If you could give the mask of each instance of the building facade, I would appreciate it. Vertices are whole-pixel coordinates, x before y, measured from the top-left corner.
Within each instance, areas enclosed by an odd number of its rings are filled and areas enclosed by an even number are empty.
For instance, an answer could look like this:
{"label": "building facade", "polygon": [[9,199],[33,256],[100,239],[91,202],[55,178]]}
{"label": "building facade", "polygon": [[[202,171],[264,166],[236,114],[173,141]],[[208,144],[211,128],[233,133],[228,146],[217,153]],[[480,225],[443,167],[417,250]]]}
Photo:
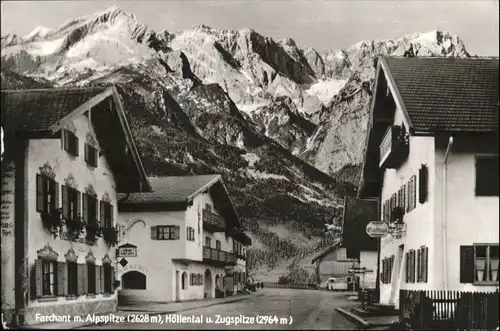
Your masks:
{"label": "building facade", "polygon": [[[153,192],[124,196],[119,205],[119,215],[122,231],[122,238],[119,245],[118,274],[121,284],[119,294],[121,302],[165,302],[193,300],[231,295],[239,290],[243,290],[246,279],[246,247],[251,243],[249,238],[241,232],[238,217],[219,175],[206,175],[204,176],[164,177],[150,178]],[[136,245],[134,255],[120,254],[120,248]]]}
{"label": "building facade", "polygon": [[[6,323],[33,324],[45,322],[35,315],[79,315],[114,312],[117,305],[115,286],[115,224],[117,217],[117,190],[140,191],[148,185],[115,89],[96,88],[92,89],[65,89],[2,91],[2,125],[4,132],[5,152],[2,164],[2,310]],[[109,146],[116,149],[112,152],[108,151]],[[120,162],[129,166],[119,166]],[[112,136],[105,131],[114,132]]]}
{"label": "building facade", "polygon": [[381,58],[378,63],[376,83],[360,193],[361,197],[377,197],[381,200],[380,218],[396,230],[393,235],[386,235],[381,241],[380,302],[399,307],[399,290],[438,290],[487,291],[498,289],[498,256],[499,230],[498,181],[499,176],[498,159],[498,59],[398,58]]}

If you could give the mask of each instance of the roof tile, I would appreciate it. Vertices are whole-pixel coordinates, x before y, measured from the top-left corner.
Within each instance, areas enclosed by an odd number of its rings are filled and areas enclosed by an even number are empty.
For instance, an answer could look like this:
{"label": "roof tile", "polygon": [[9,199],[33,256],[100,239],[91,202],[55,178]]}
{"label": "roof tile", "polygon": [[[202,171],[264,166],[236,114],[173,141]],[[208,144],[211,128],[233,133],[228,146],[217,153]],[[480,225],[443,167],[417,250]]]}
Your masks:
{"label": "roof tile", "polygon": [[182,176],[160,177],[150,177],[148,179],[152,187],[152,192],[136,193],[132,193],[126,198],[126,194],[119,194],[118,199],[125,199],[121,203],[126,204],[159,203],[170,203],[185,202],[187,198],[215,180],[221,176],[219,175],[200,175],[198,176]]}
{"label": "roof tile", "polygon": [[498,132],[499,112],[499,58],[445,58],[441,57],[425,58],[418,58],[384,57],[385,62],[395,83],[405,107],[416,131],[476,132]]}
{"label": "roof tile", "polygon": [[2,99],[1,116],[2,122],[6,130],[13,131],[32,132],[45,131],[74,110],[81,105],[105,90],[107,88],[53,88],[51,89],[15,90],[2,90],[1,95]]}

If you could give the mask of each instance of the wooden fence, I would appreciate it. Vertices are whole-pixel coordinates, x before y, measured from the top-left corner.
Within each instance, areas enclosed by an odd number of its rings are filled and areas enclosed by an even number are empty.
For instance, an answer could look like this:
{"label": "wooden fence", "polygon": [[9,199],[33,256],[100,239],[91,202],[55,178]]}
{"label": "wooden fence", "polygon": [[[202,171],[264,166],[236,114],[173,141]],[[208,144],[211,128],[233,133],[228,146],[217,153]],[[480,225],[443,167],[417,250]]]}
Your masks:
{"label": "wooden fence", "polygon": [[308,285],[310,284],[298,283],[283,284],[271,282],[263,282],[264,288],[275,288],[294,289],[313,289],[313,286]]}
{"label": "wooden fence", "polygon": [[430,328],[443,329],[496,329],[499,325],[499,291],[486,293],[482,292],[439,291],[422,291],[400,290],[400,319],[410,324],[413,329],[426,329]]}

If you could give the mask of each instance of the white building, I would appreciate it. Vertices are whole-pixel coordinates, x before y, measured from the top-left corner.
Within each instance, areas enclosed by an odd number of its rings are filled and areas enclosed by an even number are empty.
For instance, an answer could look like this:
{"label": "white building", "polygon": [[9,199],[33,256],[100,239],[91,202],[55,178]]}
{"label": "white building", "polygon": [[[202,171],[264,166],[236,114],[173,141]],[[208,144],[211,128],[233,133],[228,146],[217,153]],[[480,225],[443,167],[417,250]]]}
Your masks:
{"label": "white building", "polygon": [[498,290],[499,232],[499,161],[498,157],[499,85],[499,59],[463,58],[387,58],[381,57],[378,63],[360,196],[381,198],[381,217],[384,221],[392,223],[402,220],[401,235],[387,236],[381,240],[381,303],[399,306],[399,289],[486,291]]}
{"label": "white building", "polygon": [[[115,88],[88,88],[84,89],[59,89],[2,91],[2,127],[4,132],[5,152],[2,162],[2,230],[1,265],[2,279],[1,298],[4,321],[22,324],[35,324],[45,321],[34,318],[38,312],[44,316],[80,315],[115,312],[117,304],[115,285],[115,251],[113,247],[117,209],[117,192],[141,191],[149,186]],[[94,235],[97,229],[102,232],[102,237]],[[58,211],[62,208],[62,220]]]}
{"label": "white building", "polygon": [[231,295],[239,290],[243,290],[246,277],[246,247],[252,242],[241,230],[240,220],[219,174],[199,176],[160,177],[149,179],[152,186],[152,193],[135,193],[120,196],[119,215],[122,231],[122,238],[119,246],[118,273],[121,284],[119,299],[124,302],[163,302],[191,300]]}

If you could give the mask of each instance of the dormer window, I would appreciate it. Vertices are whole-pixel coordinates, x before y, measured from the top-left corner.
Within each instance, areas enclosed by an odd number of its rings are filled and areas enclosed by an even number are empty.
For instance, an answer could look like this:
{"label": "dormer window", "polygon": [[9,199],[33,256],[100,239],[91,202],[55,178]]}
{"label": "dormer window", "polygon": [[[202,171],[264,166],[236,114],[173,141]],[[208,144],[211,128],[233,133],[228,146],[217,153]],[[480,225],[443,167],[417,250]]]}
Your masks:
{"label": "dormer window", "polygon": [[70,155],[74,156],[78,156],[79,152],[78,143],[78,137],[72,132],[68,130],[63,130],[63,142],[64,150],[68,152]]}
{"label": "dormer window", "polygon": [[84,150],[85,156],[85,162],[90,166],[94,168],[98,167],[97,166],[98,160],[98,154],[97,149],[92,146],[88,144],[86,144],[84,145],[85,151]]}

